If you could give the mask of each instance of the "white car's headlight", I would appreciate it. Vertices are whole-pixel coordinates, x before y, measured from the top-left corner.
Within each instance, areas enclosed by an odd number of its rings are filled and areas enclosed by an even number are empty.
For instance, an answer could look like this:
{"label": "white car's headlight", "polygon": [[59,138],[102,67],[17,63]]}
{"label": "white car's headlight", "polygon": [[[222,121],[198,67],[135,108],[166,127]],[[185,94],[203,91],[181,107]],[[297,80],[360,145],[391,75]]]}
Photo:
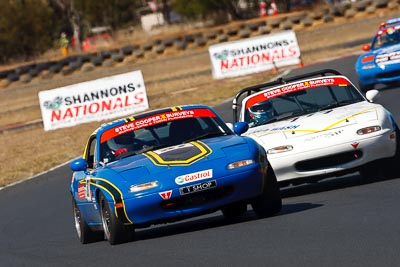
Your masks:
{"label": "white car's headlight", "polygon": [[153,182],[142,183],[144,184],[131,185],[128,191],[132,193],[141,191],[146,190],[157,187],[158,185],[158,181],[151,181]]}
{"label": "white car's headlight", "polygon": [[371,133],[382,130],[380,126],[370,126],[368,127],[367,127],[357,130],[357,134],[360,135],[362,135]]}
{"label": "white car's headlight", "polygon": [[250,159],[245,159],[247,160],[242,160],[228,164],[227,167],[229,169],[234,169],[250,165],[254,163],[254,160]]}
{"label": "white car's headlight", "polygon": [[267,154],[275,154],[289,151],[293,150],[293,146],[289,145],[282,145],[284,146],[280,146],[272,148],[267,151]]}

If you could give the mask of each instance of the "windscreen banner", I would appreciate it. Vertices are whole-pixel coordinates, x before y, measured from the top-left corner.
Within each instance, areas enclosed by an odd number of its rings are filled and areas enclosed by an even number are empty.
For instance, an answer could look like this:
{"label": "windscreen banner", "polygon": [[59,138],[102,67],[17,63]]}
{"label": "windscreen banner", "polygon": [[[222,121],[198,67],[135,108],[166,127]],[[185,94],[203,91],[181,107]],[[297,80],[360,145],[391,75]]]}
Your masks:
{"label": "windscreen banner", "polygon": [[295,65],[301,63],[300,52],[295,32],[289,30],[276,33],[268,34],[236,41],[216,44],[209,47],[209,55],[211,60],[213,79],[219,79],[241,76],[250,74],[279,68],[285,66]]}
{"label": "windscreen banner", "polygon": [[149,108],[147,96],[143,76],[140,70],[127,73],[108,77],[49,90],[39,92],[39,100],[42,116],[45,131],[61,128],[75,126],[79,124],[116,118],[130,115]]}

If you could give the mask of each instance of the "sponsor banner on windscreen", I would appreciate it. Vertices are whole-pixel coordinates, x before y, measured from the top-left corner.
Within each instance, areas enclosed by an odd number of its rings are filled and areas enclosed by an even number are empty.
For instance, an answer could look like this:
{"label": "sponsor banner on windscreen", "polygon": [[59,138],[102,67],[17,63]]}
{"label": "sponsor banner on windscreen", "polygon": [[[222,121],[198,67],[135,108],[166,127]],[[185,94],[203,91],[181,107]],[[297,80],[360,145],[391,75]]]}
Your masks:
{"label": "sponsor banner on windscreen", "polygon": [[141,70],[132,72],[108,77],[45,91],[39,92],[39,99],[43,122],[45,130],[53,130],[58,128],[69,127],[84,123],[111,119],[130,115],[136,112],[146,110],[149,106],[144,82]]}
{"label": "sponsor banner on windscreen", "polygon": [[255,73],[285,66],[300,64],[300,49],[297,42],[296,36],[294,31],[284,31],[282,32],[259,36],[237,41],[223,43],[210,46],[209,51],[212,67],[212,71],[214,79],[219,79],[240,76]]}

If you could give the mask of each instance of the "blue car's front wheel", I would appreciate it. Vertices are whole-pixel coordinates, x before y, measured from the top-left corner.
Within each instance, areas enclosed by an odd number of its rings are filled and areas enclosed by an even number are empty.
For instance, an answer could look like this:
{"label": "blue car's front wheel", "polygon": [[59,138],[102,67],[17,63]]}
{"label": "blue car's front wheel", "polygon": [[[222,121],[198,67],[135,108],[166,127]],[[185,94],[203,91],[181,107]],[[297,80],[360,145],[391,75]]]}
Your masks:
{"label": "blue car's front wheel", "polygon": [[114,212],[111,208],[108,202],[103,193],[100,193],[99,198],[99,202],[101,211],[101,215],[102,223],[104,231],[104,235],[111,245],[119,244],[122,243],[132,241],[134,237],[134,231],[133,227],[128,227],[123,224],[116,216]]}
{"label": "blue car's front wheel", "polygon": [[265,178],[263,191],[261,195],[253,200],[251,204],[255,213],[259,218],[263,218],[271,216],[280,212],[282,207],[282,202],[280,193],[280,189],[277,181],[276,176],[270,164]]}
{"label": "blue car's front wheel", "polygon": [[95,242],[104,239],[104,235],[102,231],[95,231],[90,228],[84,219],[82,214],[79,209],[74,198],[72,198],[73,215],[74,217],[75,226],[78,237],[81,243],[84,244]]}

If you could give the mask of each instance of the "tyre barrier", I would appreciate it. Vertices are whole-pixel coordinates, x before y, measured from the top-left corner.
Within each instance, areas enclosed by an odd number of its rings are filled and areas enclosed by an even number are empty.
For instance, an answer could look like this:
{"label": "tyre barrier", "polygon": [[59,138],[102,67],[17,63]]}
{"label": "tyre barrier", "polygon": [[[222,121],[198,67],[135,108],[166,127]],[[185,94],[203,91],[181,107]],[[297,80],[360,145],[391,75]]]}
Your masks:
{"label": "tyre barrier", "polygon": [[227,34],[223,33],[221,35],[220,33],[217,37],[218,42],[222,43],[223,42],[227,42],[228,40],[229,39]]}
{"label": "tyre barrier", "polygon": [[178,50],[185,50],[187,46],[187,44],[185,40],[176,40],[174,43],[174,47]]}
{"label": "tyre barrier", "polygon": [[204,33],[204,37],[208,40],[212,40],[216,39],[219,33],[218,31],[208,31]]}
{"label": "tyre barrier", "polygon": [[158,54],[162,54],[164,52],[165,48],[166,47],[162,44],[158,44],[154,46],[154,52]]}
{"label": "tyre barrier", "polygon": [[291,23],[296,24],[300,24],[302,20],[306,17],[306,13],[299,13],[301,14],[296,14],[291,16],[288,18]]}
{"label": "tyre barrier", "polygon": [[133,51],[139,47],[137,46],[132,45],[129,45],[125,46],[120,49],[122,54],[125,55],[132,55]]}
{"label": "tyre barrier", "polygon": [[205,46],[207,43],[207,39],[203,36],[199,36],[195,38],[195,44],[200,47],[203,46]]}
{"label": "tyre barrier", "polygon": [[183,38],[186,43],[194,43],[196,38],[200,35],[198,34],[185,34]]}
{"label": "tyre barrier", "polygon": [[99,54],[99,55],[103,60],[106,59],[110,59],[113,53],[111,52],[113,51],[107,50],[105,51],[101,51]]}
{"label": "tyre barrier", "polygon": [[225,33],[229,36],[232,36],[237,35],[238,31],[239,31],[239,27],[235,26],[233,27],[229,27],[227,28]]}
{"label": "tyre barrier", "polygon": [[20,77],[20,81],[24,83],[28,83],[31,82],[32,78],[33,77],[29,74],[22,74]]}
{"label": "tyre barrier", "polygon": [[37,77],[39,75],[40,71],[37,67],[30,69],[28,73],[32,78],[35,77]]}
{"label": "tyre barrier", "polygon": [[260,21],[258,22],[254,22],[246,24],[246,27],[250,30],[254,32],[258,31],[260,27],[266,26],[266,22],[264,21]]}
{"label": "tyre barrier", "polygon": [[15,70],[15,72],[20,75],[28,73],[30,69],[37,67],[36,66],[36,64],[28,64],[30,65],[26,65],[18,66]]}
{"label": "tyre barrier", "polygon": [[19,74],[14,71],[13,71],[9,73],[8,72],[7,79],[10,83],[11,82],[19,81],[20,77],[19,78]]}
{"label": "tyre barrier", "polygon": [[167,37],[160,39],[146,40],[140,44],[136,44],[126,45],[120,48],[97,52],[78,55],[73,55],[59,60],[42,62],[19,66],[13,69],[0,71],[1,86],[5,87],[16,81],[28,82],[37,77],[48,79],[52,78],[54,74],[59,73],[65,75],[69,75],[76,71],[90,71],[97,67],[123,62],[130,64],[141,58],[148,59],[154,59],[161,55],[165,56],[176,53],[164,53],[169,46],[179,52],[188,49],[198,47],[205,47],[212,44],[226,42],[230,40],[236,40],[240,38],[247,38],[254,35],[259,35],[268,34],[274,31],[293,29],[294,26],[308,28],[312,26],[317,22],[329,23],[334,21],[336,17],[341,17],[350,19],[357,15],[357,12],[362,12],[373,15],[378,9],[389,9],[394,10],[399,7],[400,0],[361,0],[359,1],[352,1],[342,2],[333,6],[319,7],[307,12],[299,12],[256,19],[249,21],[227,26],[220,26],[212,28],[207,28],[178,36]]}
{"label": "tyre barrier", "polygon": [[11,73],[15,71],[13,70],[6,70],[4,71],[0,71],[0,79],[4,79],[8,77],[7,76]]}
{"label": "tyre barrier", "polygon": [[143,48],[139,47],[139,48],[133,51],[133,55],[137,58],[144,58],[145,50],[144,52]]}
{"label": "tyre barrier", "polygon": [[97,54],[94,53],[89,53],[85,54],[81,56],[80,56],[78,60],[79,60],[83,63],[81,64],[86,63],[90,62],[91,58]]}
{"label": "tyre barrier", "polygon": [[293,28],[293,24],[289,21],[284,21],[279,25],[279,29],[284,30],[291,30]]}
{"label": "tyre barrier", "polygon": [[111,58],[113,61],[118,63],[123,62],[124,58],[124,55],[121,53],[114,53],[116,54],[112,54]]}
{"label": "tyre barrier", "polygon": [[90,60],[91,63],[95,66],[102,66],[104,59],[101,55],[94,55],[96,56],[92,56]]}
{"label": "tyre barrier", "polygon": [[146,41],[148,42],[144,42],[142,45],[143,50],[148,51],[152,50],[154,45],[154,41]]}
{"label": "tyre barrier", "polygon": [[59,63],[56,63],[49,68],[48,71],[51,73],[58,73],[63,69],[64,65],[62,62],[57,62]]}
{"label": "tyre barrier", "polygon": [[173,38],[166,38],[162,40],[161,39],[161,44],[165,46],[166,47],[171,47],[175,44],[173,43],[178,39],[175,37],[171,37]]}
{"label": "tyre barrier", "polygon": [[246,38],[250,37],[251,33],[251,31],[247,28],[242,28],[244,29],[240,29],[238,33],[238,36],[241,38]]}
{"label": "tyre barrier", "polygon": [[389,0],[375,0],[375,7],[378,8],[383,8],[387,7],[388,3],[389,5]]}
{"label": "tyre barrier", "polygon": [[361,0],[363,1],[358,1],[354,3],[353,7],[356,11],[361,12],[366,10],[366,9],[369,5],[370,4],[368,0]]}

